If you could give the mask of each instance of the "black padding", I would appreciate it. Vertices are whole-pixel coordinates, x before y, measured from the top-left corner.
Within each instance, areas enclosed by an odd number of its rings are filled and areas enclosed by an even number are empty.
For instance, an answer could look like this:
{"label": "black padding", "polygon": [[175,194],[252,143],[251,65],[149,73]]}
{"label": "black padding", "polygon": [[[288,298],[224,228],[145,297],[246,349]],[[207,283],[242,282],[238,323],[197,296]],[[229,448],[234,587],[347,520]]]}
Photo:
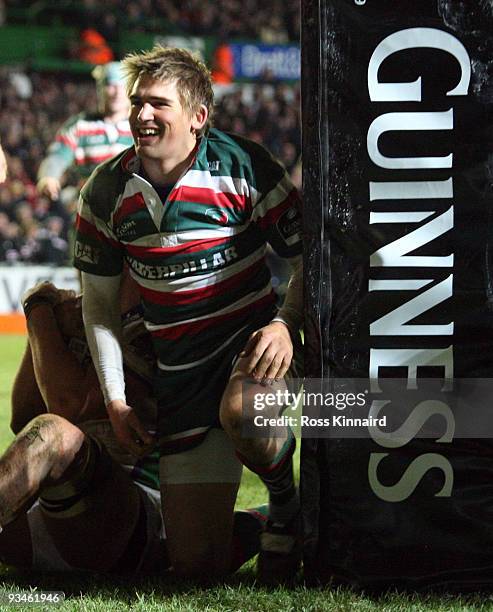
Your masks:
{"label": "black padding", "polygon": [[[397,368],[399,350],[442,351],[442,365],[418,368],[418,377],[445,377],[464,378],[493,378],[493,335],[491,242],[493,238],[493,60],[493,3],[429,0],[387,3],[381,0],[304,0],[302,22],[304,211],[306,259],[305,309],[306,375],[313,378],[369,378],[371,351],[394,350],[395,361],[378,375],[409,376],[408,368]],[[337,579],[369,587],[490,586],[493,579],[493,452],[489,439],[463,439],[456,433],[446,442],[416,437],[398,448],[386,448],[372,439],[304,439],[302,447],[302,493],[305,530],[305,568],[309,581]],[[430,300],[431,305],[399,326],[382,317],[439,284],[441,295]],[[393,488],[411,465],[411,479],[399,501],[384,500],[370,481],[370,464],[381,454],[386,454],[376,472],[379,483]],[[421,99],[399,99],[381,84],[395,83],[398,91],[421,77]],[[422,227],[426,240],[415,234],[402,256],[429,258],[399,260],[399,239]],[[371,281],[397,281],[392,289],[369,290]],[[427,287],[413,290],[402,286],[405,280],[429,280]],[[425,182],[433,182],[441,197],[425,194]],[[368,71],[373,54],[379,57],[376,75]],[[432,167],[431,157],[445,159],[453,155],[450,167],[439,161]],[[397,222],[400,213],[409,213],[416,217]],[[407,334],[403,326],[427,326]],[[421,158],[421,167],[413,167],[410,158]],[[416,220],[419,213],[430,213],[427,219]],[[424,129],[426,121],[441,128]],[[393,35],[386,48],[381,41]],[[392,46],[395,52],[383,57]]]}

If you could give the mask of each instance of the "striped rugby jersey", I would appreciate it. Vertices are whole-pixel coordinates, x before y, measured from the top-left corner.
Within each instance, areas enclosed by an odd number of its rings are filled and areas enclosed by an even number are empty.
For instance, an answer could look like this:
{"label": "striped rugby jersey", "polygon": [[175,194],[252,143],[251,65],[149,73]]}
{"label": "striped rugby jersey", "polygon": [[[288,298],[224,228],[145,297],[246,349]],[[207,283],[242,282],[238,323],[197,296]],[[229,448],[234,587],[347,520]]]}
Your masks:
{"label": "striped rugby jersey", "polygon": [[125,259],[132,277],[139,283],[147,328],[152,336],[160,373],[189,369],[216,357],[241,335],[245,337],[259,326],[258,321],[275,314],[275,298],[264,258],[268,242],[281,257],[291,257],[301,253],[300,220],[300,198],[282,166],[261,146],[251,141],[212,129],[199,143],[193,164],[176,183],[163,204],[153,187],[139,174],[140,162],[133,148],[100,166],[82,189],[76,228],[75,265],[82,271],[98,275],[115,275],[120,273]]}
{"label": "striped rugby jersey", "polygon": [[[76,167],[79,174],[82,178],[87,178],[97,165],[109,159],[132,145],[133,141],[128,120],[123,120],[116,123],[105,121],[102,114],[91,114],[83,112],[68,119],[57,132],[54,142],[49,146],[47,159],[48,167],[41,174],[51,176],[59,176],[66,169],[72,165]],[[62,172],[51,171],[55,164],[63,168]]]}

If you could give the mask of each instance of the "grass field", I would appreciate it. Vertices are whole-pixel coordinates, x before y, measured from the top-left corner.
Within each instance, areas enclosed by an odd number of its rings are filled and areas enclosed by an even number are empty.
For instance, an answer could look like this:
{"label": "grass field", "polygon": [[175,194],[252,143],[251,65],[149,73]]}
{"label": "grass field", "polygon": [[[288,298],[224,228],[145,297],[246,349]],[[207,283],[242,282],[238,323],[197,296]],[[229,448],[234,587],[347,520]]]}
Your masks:
{"label": "grass field", "polygon": [[[0,599],[3,590],[27,590],[32,589],[65,591],[66,599],[62,605],[45,607],[40,605],[16,609],[76,611],[98,611],[119,612],[123,610],[132,610],[145,612],[164,611],[175,612],[196,611],[219,612],[323,612],[368,612],[372,611],[393,612],[430,610],[434,612],[480,610],[493,610],[493,597],[477,595],[472,597],[463,597],[438,595],[422,596],[409,596],[390,593],[378,598],[373,598],[345,589],[308,589],[301,585],[292,589],[281,588],[271,591],[259,587],[255,584],[253,563],[251,563],[222,585],[208,588],[200,587],[182,582],[147,579],[137,580],[109,579],[103,576],[64,576],[23,574],[0,566]],[[0,451],[4,450],[12,437],[8,427],[10,387],[25,344],[25,338],[13,336],[0,336]],[[246,507],[265,501],[265,493],[255,477],[247,471],[243,479],[238,502],[239,507]],[[11,610],[15,607],[0,603],[0,610]]]}

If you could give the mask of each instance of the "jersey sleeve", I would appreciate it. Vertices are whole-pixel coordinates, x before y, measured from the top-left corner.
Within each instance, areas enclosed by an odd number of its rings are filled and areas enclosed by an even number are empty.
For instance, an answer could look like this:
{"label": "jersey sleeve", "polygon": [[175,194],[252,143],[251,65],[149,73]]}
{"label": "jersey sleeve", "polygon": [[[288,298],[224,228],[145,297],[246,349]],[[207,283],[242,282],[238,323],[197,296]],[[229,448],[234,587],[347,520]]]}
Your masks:
{"label": "jersey sleeve", "polygon": [[251,218],[258,226],[264,235],[266,240],[278,255],[284,258],[291,258],[302,253],[301,218],[301,199],[297,190],[292,183],[287,173],[281,165],[271,157],[264,156],[259,174],[257,185],[252,196],[252,211]]}
{"label": "jersey sleeve", "polygon": [[76,149],[78,145],[77,124],[77,119],[71,118],[63,124],[57,133],[54,140],[48,148],[47,155],[42,162],[38,171],[38,180],[47,177],[61,178],[66,169],[70,167],[74,161]]}
{"label": "jersey sleeve", "polygon": [[83,272],[95,275],[104,276],[114,276],[121,273],[123,266],[123,250],[112,230],[110,224],[99,217],[94,211],[94,206],[85,196],[81,195],[75,224],[74,257],[74,266]]}

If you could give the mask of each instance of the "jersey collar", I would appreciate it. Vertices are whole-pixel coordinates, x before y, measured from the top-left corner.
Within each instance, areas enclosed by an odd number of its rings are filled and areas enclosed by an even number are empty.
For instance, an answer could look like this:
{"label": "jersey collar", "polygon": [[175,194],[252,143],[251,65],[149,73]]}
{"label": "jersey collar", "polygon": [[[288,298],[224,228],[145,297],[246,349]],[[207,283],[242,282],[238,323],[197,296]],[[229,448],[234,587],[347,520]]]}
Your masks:
{"label": "jersey collar", "polygon": [[125,154],[122,158],[121,163],[123,170],[130,173],[138,173],[140,166],[140,160],[137,155],[134,147],[131,147]]}

